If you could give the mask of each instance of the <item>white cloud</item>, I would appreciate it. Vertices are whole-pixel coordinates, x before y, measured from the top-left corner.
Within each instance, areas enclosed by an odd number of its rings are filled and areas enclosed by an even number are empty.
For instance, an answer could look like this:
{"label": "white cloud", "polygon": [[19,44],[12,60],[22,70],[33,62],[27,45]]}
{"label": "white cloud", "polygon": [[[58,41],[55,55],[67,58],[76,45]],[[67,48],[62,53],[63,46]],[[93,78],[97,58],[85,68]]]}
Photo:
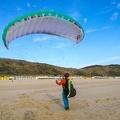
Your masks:
{"label": "white cloud", "polygon": [[120,9],[120,3],[118,3],[117,8]]}
{"label": "white cloud", "polygon": [[103,30],[108,29],[113,27],[111,26],[106,26],[101,29],[99,30]]}
{"label": "white cloud", "polygon": [[56,48],[61,49],[65,48],[66,46],[66,44],[64,43],[59,43],[56,47]]}
{"label": "white cloud", "polygon": [[94,62],[95,63],[90,65],[102,64],[104,63],[107,64],[109,63],[107,62],[111,62],[111,63],[116,60],[120,60],[120,56],[113,56],[115,57],[106,58],[106,59]]}
{"label": "white cloud", "polygon": [[112,27],[113,26],[106,26],[100,29],[95,29],[87,30],[86,33],[89,33],[98,31],[108,29]]}
{"label": "white cloud", "polygon": [[30,7],[30,3],[27,3],[27,7]]}
{"label": "white cloud", "polygon": [[104,9],[107,9],[103,11],[99,14],[104,14],[110,12],[114,12],[116,10],[120,9],[120,3],[117,4],[117,2],[116,4],[114,0],[112,3],[112,6],[111,7],[107,7]]}
{"label": "white cloud", "polygon": [[24,10],[22,8],[18,7],[17,6],[17,11],[19,11]]}
{"label": "white cloud", "polygon": [[100,14],[104,14],[112,11],[114,9],[112,8],[101,12]]}
{"label": "white cloud", "polygon": [[116,57],[107,58],[107,59],[96,62],[100,64],[101,63],[103,63],[110,62],[115,60],[120,59],[120,56],[116,56]]}
{"label": "white cloud", "polygon": [[46,35],[44,36],[38,36],[33,39],[33,42],[37,42],[44,41],[52,39],[52,36],[48,36]]}
{"label": "white cloud", "polygon": [[116,20],[118,18],[119,12],[114,12],[112,16],[111,15],[111,20]]}
{"label": "white cloud", "polygon": [[78,20],[80,16],[79,12],[72,12],[70,15],[73,19]]}
{"label": "white cloud", "polygon": [[116,57],[105,58],[107,59],[97,61],[93,63],[85,64],[81,65],[80,68],[82,68],[88,66],[97,65],[101,65],[106,64],[104,65],[113,64],[112,62],[114,62],[116,60],[120,60],[120,56],[114,56]]}
{"label": "white cloud", "polygon": [[40,35],[42,36],[38,36],[33,39],[33,42],[40,42],[44,41],[48,41],[52,40],[50,41],[56,40],[56,44],[55,48],[60,49],[64,49],[67,45],[64,41],[63,43],[64,39],[65,38],[62,38],[59,40],[60,39],[55,36],[45,35],[46,36],[42,35],[44,36]]}
{"label": "white cloud", "polygon": [[99,30],[92,29],[91,30],[87,30],[86,33],[89,33],[94,32]]}
{"label": "white cloud", "polygon": [[114,0],[112,3],[114,6],[116,4]]}
{"label": "white cloud", "polygon": [[86,18],[82,19],[84,20],[84,23],[86,23],[88,19]]}

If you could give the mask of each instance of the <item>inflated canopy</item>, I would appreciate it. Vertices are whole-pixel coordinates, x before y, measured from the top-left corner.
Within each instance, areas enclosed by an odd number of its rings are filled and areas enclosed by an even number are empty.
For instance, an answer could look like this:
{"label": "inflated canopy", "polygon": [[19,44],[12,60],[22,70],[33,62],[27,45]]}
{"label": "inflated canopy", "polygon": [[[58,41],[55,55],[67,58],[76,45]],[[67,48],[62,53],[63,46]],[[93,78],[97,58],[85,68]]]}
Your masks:
{"label": "inflated canopy", "polygon": [[39,34],[43,33],[44,34],[48,34],[60,36],[64,37],[73,41],[76,43],[79,43],[84,37],[84,31],[79,23],[72,18],[70,17],[57,12],[51,11],[41,11],[39,12],[35,12],[28,14],[22,15],[24,16],[19,17],[12,21],[5,27],[2,38],[3,38],[4,45],[8,48],[9,43],[13,40],[22,36],[28,35],[31,34]]}

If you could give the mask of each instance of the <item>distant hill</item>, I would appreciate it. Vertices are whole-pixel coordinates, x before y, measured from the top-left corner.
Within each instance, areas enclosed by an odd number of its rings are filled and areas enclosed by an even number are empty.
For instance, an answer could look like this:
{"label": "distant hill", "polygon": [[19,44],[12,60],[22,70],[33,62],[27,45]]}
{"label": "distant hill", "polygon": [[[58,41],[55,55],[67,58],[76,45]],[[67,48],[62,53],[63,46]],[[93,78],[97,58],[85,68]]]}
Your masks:
{"label": "distant hill", "polygon": [[97,65],[85,67],[81,69],[78,70],[79,75],[80,75],[80,71],[84,76],[120,76],[120,65],[116,64],[113,64],[104,66],[100,65]]}
{"label": "distant hill", "polygon": [[39,63],[35,63],[22,60],[18,60],[10,59],[0,58],[0,76],[9,75],[16,75],[14,76],[21,75],[25,76],[29,75],[36,76],[36,75],[40,75],[55,76],[62,75],[66,72],[68,72],[72,75],[81,76],[120,76],[120,65],[109,65],[105,66],[99,65],[90,66],[79,69],[67,68],[60,67],[47,64]]}
{"label": "distant hill", "polygon": [[64,68],[51,65],[47,64],[39,63],[35,63],[22,60],[7,59],[1,58],[0,58],[0,76],[3,75],[34,75],[32,76],[41,75],[49,75],[47,76],[51,75],[49,76],[54,75],[52,76],[62,75],[66,72],[68,72],[72,74],[74,74],[75,71],[76,70],[71,68],[67,69],[69,68]]}

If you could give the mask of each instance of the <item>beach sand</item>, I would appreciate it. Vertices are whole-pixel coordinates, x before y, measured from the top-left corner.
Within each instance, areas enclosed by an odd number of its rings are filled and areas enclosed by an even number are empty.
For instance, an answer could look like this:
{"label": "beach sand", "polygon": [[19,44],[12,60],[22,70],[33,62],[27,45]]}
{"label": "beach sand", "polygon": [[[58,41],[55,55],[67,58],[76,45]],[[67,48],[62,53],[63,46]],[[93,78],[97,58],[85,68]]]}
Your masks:
{"label": "beach sand", "polygon": [[69,98],[70,108],[68,111],[64,110],[61,95],[62,90],[61,86],[56,85],[55,83],[55,79],[43,79],[35,80],[37,79],[34,79],[30,80],[14,80],[13,82],[9,80],[10,81],[0,81],[0,120],[120,120],[120,79],[73,79],[73,82],[75,87],[77,91],[77,95],[73,98]]}

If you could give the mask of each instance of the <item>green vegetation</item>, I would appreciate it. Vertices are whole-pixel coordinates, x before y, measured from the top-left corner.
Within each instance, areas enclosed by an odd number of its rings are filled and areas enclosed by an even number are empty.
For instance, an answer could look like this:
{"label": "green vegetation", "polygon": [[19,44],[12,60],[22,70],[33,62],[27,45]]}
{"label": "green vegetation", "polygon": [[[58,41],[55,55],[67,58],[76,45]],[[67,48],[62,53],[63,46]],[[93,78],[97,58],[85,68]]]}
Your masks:
{"label": "green vegetation", "polygon": [[66,68],[50,65],[41,63],[37,63],[29,62],[22,60],[16,60],[10,59],[0,58],[0,76],[4,76],[6,75],[8,76],[13,75],[17,76],[18,75],[28,76],[29,75],[35,76],[40,75],[55,76],[62,75],[66,72],[68,72],[72,75],[81,76],[91,76],[89,77],[96,76],[120,76],[120,65],[109,65],[105,66],[99,65],[90,66],[83,68],[80,69]]}

